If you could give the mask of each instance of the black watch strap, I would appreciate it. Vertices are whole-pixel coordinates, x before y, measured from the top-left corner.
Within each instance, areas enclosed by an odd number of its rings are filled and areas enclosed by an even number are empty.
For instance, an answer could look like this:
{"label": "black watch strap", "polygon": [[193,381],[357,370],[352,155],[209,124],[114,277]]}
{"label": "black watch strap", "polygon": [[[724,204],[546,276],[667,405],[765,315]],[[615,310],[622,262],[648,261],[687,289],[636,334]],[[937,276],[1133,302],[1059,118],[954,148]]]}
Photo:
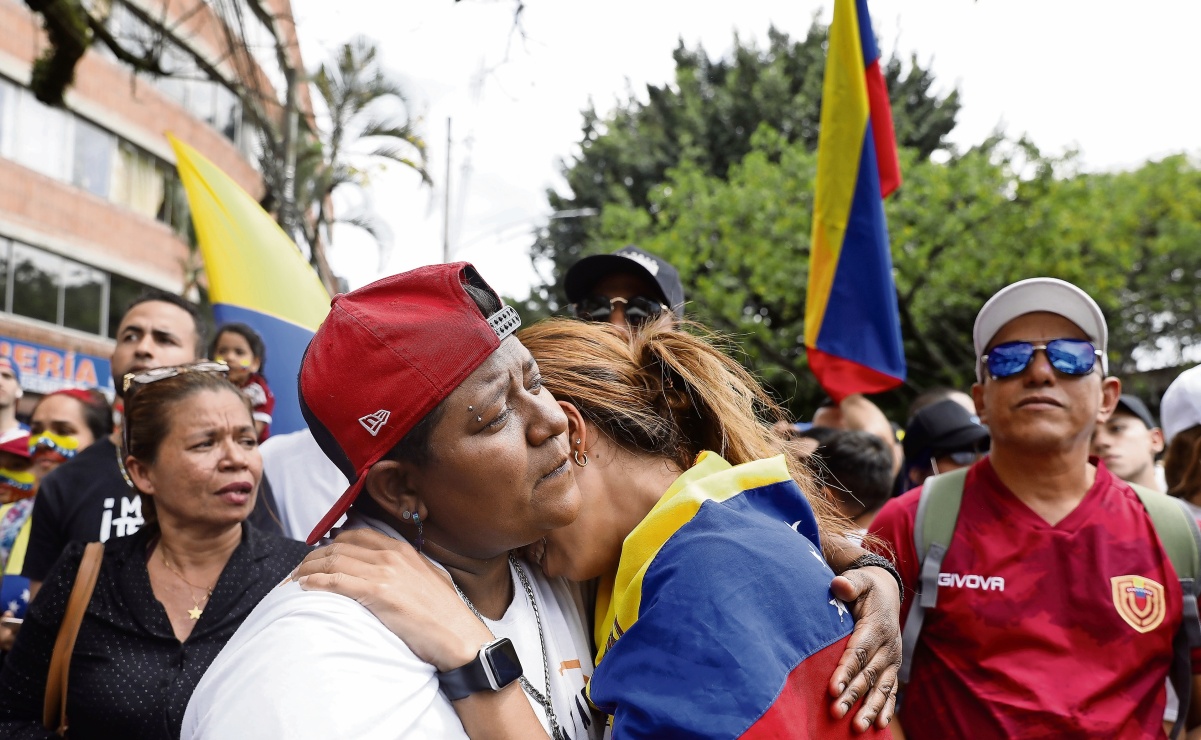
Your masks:
{"label": "black watch strap", "polygon": [[500,638],[483,646],[475,658],[464,666],[437,674],[441,690],[448,700],[455,701],[482,691],[497,691],[506,687],[522,675],[522,670],[514,646],[508,638]]}

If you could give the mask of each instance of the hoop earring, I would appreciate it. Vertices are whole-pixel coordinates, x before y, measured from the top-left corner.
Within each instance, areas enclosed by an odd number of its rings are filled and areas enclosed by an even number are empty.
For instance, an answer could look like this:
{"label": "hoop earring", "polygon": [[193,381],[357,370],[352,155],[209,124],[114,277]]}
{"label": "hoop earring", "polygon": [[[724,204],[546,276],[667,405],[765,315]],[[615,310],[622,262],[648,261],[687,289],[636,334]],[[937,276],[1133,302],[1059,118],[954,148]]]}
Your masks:
{"label": "hoop earring", "polygon": [[580,467],[583,467],[587,465],[589,461],[588,455],[584,452],[582,462],[581,459],[581,455],[579,450],[574,450],[572,454],[575,464]]}

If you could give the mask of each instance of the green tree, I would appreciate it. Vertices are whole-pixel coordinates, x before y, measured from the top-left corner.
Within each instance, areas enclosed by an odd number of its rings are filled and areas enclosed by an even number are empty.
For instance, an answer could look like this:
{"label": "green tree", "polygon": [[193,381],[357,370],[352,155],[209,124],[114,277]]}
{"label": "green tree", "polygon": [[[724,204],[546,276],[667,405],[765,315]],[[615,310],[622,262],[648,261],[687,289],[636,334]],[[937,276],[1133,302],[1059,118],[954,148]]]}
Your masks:
{"label": "green tree", "polygon": [[[905,184],[886,204],[909,377],[908,386],[880,400],[895,417],[902,417],[905,403],[916,392],[939,384],[965,388],[975,379],[971,329],[981,304],[1002,285],[1039,274],[1060,277],[1082,286],[1098,299],[1111,327],[1110,361],[1114,373],[1133,373],[1135,348],[1150,349],[1158,342],[1175,349],[1200,343],[1201,276],[1197,257],[1201,236],[1201,170],[1180,155],[1121,174],[1080,173],[1076,156],[1046,157],[1028,142],[993,138],[940,164],[914,150],[901,151]],[[751,152],[721,179],[688,160],[669,172],[666,183],[650,192],[651,209],[612,203],[602,210],[595,233],[595,247],[608,250],[633,241],[678,265],[684,278],[693,316],[733,336],[744,360],[800,415],[808,415],[822,395],[804,361],[803,328],[816,157],[802,142],[790,142],[766,126],[753,137]]]}
{"label": "green tree", "polygon": [[[676,68],[674,85],[648,85],[645,103],[632,95],[604,118],[593,107],[585,110],[580,151],[563,169],[570,193],[547,192],[549,204],[555,212],[590,212],[608,204],[622,204],[654,213],[651,191],[666,181],[668,170],[686,161],[701,173],[722,178],[752,150],[751,137],[763,123],[772,127],[785,142],[796,142],[808,151],[816,149],[825,61],[826,26],[815,20],[804,38],[799,41],[772,27],[765,49],[737,38],[731,57],[712,59],[703,48],[689,49],[681,43],[674,53]],[[886,61],[884,72],[892,100],[898,141],[924,157],[943,147],[945,136],[953,129],[959,104],[957,91],[941,97],[932,92],[933,76],[912,58],[907,65],[895,57]],[[596,250],[593,218],[552,219],[533,245],[532,256],[536,264],[551,263],[550,282],[535,288],[527,309],[537,312],[557,308],[562,274],[579,257]]]}
{"label": "green tree", "polygon": [[419,173],[424,184],[431,183],[426,164],[426,146],[406,108],[406,98],[400,85],[387,74],[379,62],[377,48],[369,39],[358,37],[342,45],[331,63],[322,65],[312,76],[312,86],[317,92],[328,116],[319,127],[316,137],[298,157],[297,200],[307,215],[302,224],[315,266],[331,294],[337,292],[336,281],[325,254],[333,222],[349,224],[367,231],[379,243],[381,269],[386,260],[391,237],[386,226],[369,207],[360,207],[335,217],[331,208],[333,193],[348,190],[358,191],[360,198],[369,186],[372,175],[389,164],[396,164]]}

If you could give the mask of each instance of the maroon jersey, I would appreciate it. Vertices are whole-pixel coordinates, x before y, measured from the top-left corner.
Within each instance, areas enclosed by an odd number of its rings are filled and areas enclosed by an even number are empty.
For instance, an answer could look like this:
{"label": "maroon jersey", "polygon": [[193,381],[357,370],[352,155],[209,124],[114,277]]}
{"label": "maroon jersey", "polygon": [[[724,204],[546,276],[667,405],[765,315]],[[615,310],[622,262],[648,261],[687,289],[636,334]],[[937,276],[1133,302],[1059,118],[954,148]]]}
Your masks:
{"label": "maroon jersey", "polygon": [[[1095,483],[1075,510],[1053,527],[1011,493],[985,458],[969,469],[956,529],[941,568],[937,607],[927,612],[899,718],[907,738],[1129,738],[1162,737],[1166,679],[1173,653],[1172,642],[1181,622],[1181,591],[1178,578],[1136,493],[1098,463]],[[903,626],[919,575],[920,560],[915,556],[913,528],[920,490],[913,490],[885,504],[870,529],[894,549],[907,592],[900,619]]]}

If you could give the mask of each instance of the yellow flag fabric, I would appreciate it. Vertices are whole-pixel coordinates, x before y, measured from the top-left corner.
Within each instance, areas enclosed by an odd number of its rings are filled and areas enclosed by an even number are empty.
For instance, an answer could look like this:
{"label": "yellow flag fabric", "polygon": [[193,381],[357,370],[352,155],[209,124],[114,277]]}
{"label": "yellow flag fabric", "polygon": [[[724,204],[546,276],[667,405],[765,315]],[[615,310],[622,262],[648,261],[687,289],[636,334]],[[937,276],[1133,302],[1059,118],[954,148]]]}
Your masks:
{"label": "yellow flag fabric", "polygon": [[328,313],[330,298],[319,278],[295,244],[255,199],[208,159],[186,144],[168,135],[177,157],[179,173],[187,194],[197,235],[209,280],[211,302],[239,306],[266,314],[315,331]]}
{"label": "yellow flag fabric", "polygon": [[210,297],[217,326],[230,322],[247,323],[262,336],[268,351],[263,373],[276,399],[271,426],[272,434],[286,433],[305,427],[296,392],[296,380],[304,350],[329,311],[330,297],[321,281],[298,248],[259,203],[224,172],[191,147],[168,134],[177,157],[180,177],[186,192],[208,280]]}

